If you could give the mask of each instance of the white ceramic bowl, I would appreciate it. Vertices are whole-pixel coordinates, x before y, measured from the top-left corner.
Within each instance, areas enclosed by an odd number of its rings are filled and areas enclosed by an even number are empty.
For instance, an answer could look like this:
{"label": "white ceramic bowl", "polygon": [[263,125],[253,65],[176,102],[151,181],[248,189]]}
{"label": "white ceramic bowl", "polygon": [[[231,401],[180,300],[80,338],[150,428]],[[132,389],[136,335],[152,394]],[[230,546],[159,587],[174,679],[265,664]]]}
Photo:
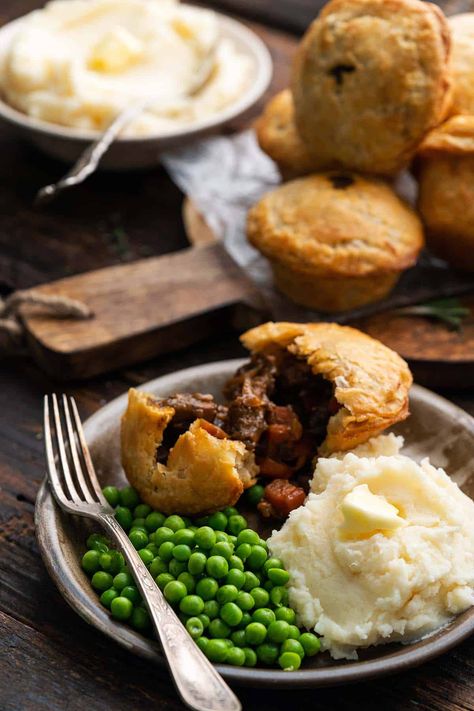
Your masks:
{"label": "white ceramic bowl", "polygon": [[[179,126],[175,131],[143,137],[126,137],[117,139],[111,147],[101,163],[101,167],[118,170],[151,167],[159,162],[160,152],[183,145],[203,136],[216,132],[230,121],[242,115],[256,104],[268,87],[272,74],[272,61],[269,51],[256,34],[237,21],[217,13],[221,35],[232,40],[237,49],[250,58],[253,65],[251,73],[252,79],[247,89],[237,100],[221,111],[185,126]],[[73,162],[90,142],[98,136],[97,132],[70,128],[33,118],[17,110],[2,100],[0,86],[0,120],[7,122],[21,135],[29,140],[46,153],[69,163]],[[0,55],[5,51],[13,36],[20,28],[27,16],[4,25],[0,30]]]}

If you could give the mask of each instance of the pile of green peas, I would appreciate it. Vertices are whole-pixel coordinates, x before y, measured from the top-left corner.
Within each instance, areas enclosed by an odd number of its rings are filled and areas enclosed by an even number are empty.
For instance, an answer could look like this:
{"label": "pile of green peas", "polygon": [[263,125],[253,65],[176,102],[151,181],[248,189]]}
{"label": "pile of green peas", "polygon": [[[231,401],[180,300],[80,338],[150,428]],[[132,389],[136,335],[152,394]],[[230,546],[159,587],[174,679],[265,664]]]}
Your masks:
{"label": "pile of green peas", "polygon": [[[312,633],[300,630],[295,624],[296,614],[288,605],[288,573],[280,560],[270,555],[266,543],[255,530],[248,528],[246,519],[233,507],[193,521],[180,515],[167,516],[142,503],[135,489],[129,486],[121,489],[109,486],[102,491],[107,500],[115,509],[115,517],[128,534],[140,557],[191,636],[211,662],[252,667],[259,663],[291,671],[299,668],[304,657],[316,655],[320,649],[319,639]],[[109,609],[113,618],[128,623],[137,630],[145,633],[152,630],[148,612],[121,553],[110,548],[104,535],[93,533],[87,539],[88,549],[82,559],[82,567],[90,577],[92,586],[100,596],[101,603]]]}

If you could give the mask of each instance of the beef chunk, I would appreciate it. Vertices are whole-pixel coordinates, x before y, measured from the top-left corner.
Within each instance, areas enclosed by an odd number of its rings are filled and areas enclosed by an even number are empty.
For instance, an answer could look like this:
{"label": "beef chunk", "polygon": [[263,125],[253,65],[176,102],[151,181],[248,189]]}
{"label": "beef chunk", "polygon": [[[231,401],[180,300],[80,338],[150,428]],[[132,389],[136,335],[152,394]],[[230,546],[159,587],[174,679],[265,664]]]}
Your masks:
{"label": "beef chunk", "polygon": [[303,504],[306,497],[305,491],[301,488],[284,479],[276,479],[265,487],[264,497],[257,507],[263,517],[268,518],[273,517],[282,518],[286,518],[293,509],[297,508]]}
{"label": "beef chunk", "polygon": [[192,393],[179,393],[159,401],[160,405],[172,407],[176,410],[173,419],[173,424],[176,425],[183,423],[190,423],[199,417],[213,423],[217,413],[218,407],[214,400],[213,396],[209,394]]}

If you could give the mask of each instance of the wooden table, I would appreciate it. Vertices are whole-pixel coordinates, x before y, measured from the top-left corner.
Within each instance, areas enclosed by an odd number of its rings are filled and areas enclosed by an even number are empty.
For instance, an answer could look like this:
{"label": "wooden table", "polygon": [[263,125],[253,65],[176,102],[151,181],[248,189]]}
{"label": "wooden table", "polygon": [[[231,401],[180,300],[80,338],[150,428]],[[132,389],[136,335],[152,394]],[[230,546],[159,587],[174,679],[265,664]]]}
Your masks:
{"label": "wooden table", "polygon": [[[38,553],[33,524],[34,500],[44,472],[41,420],[42,395],[57,387],[26,358],[0,364],[0,711],[91,711],[174,710],[182,707],[165,672],[130,654],[87,625],[66,605],[49,579]],[[98,175],[42,213],[30,206],[36,189],[62,173],[63,167],[19,141],[2,125],[0,134],[0,295],[59,277],[144,256],[174,251],[187,245],[180,214],[182,196],[160,169],[133,175]],[[402,675],[351,687],[291,693],[239,689],[244,708],[263,710],[307,708],[335,711],[363,707],[421,711],[474,709],[473,657],[474,638],[436,661]],[[212,4],[241,15],[268,42],[276,66],[271,93],[287,84],[289,58],[296,44],[296,34],[302,30],[322,3],[306,0],[219,0]],[[68,392],[76,397],[84,418],[129,387],[175,369],[207,361],[238,356],[241,352],[235,338],[218,338],[192,350],[156,360],[137,367],[68,387]],[[0,22],[6,22],[41,5],[41,0],[1,0]],[[446,395],[474,414],[474,391]],[[450,5],[464,9],[467,3],[456,1]]]}

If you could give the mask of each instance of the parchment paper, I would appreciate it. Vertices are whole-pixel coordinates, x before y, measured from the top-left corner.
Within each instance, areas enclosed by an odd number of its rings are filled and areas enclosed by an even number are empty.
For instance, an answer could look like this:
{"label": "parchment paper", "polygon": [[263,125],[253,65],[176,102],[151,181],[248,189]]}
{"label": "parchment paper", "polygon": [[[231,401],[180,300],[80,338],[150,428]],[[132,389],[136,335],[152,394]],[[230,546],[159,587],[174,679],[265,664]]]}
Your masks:
{"label": "parchment paper", "polygon": [[[329,316],[294,305],[274,289],[269,264],[247,241],[245,235],[246,212],[263,194],[280,184],[280,176],[274,163],[259,149],[253,130],[228,137],[219,136],[203,140],[163,156],[163,163],[174,182],[194,203],[210,227],[234,259],[254,281],[263,293],[274,318],[299,321],[328,319],[344,322],[390,308],[423,302],[432,298],[462,294],[474,289],[474,278],[451,269],[443,262],[424,252],[417,266],[405,272],[391,295],[385,301],[350,312]],[[413,205],[416,198],[416,184],[412,176],[406,172],[397,179],[394,187],[398,194]]]}

